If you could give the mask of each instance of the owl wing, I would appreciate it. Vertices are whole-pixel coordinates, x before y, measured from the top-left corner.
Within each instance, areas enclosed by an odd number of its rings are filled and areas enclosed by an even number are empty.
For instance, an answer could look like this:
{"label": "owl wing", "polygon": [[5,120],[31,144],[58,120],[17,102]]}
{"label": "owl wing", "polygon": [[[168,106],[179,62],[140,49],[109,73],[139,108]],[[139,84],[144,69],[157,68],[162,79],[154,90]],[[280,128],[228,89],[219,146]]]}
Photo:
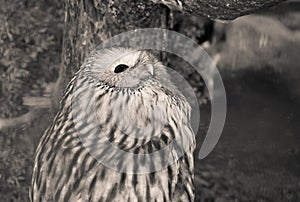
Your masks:
{"label": "owl wing", "polygon": [[178,180],[176,184],[173,197],[174,201],[194,201],[194,166],[193,153],[194,152],[190,151],[187,153],[179,159],[178,166]]}

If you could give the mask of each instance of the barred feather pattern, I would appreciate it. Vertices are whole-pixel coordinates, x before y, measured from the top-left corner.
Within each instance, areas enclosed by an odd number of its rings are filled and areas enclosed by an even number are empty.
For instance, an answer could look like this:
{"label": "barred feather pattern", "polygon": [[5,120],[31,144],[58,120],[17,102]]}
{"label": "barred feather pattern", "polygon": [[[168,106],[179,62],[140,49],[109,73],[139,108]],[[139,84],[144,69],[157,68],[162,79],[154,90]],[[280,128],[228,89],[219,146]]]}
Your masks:
{"label": "barred feather pattern", "polygon": [[[41,139],[37,149],[30,192],[31,201],[183,201],[194,201],[194,167],[193,152],[195,148],[195,138],[189,122],[190,116],[190,106],[180,92],[173,86],[161,64],[148,53],[142,52],[133,52],[129,49],[112,49],[110,50],[97,50],[88,58],[69,84],[60,103],[61,107],[54,120]],[[118,79],[112,77],[107,80],[99,78],[98,67],[100,63],[98,58],[107,60],[108,56],[115,57],[121,53],[125,53],[134,59],[134,66],[143,66],[138,71],[144,71],[144,64],[151,62],[154,67],[154,73],[151,77],[147,74],[140,76],[133,75],[139,82],[129,87],[124,87],[124,80],[117,85]],[[106,148],[107,144],[105,140],[120,150],[133,154],[138,159],[123,159],[117,162],[116,168],[125,169],[126,173],[109,167],[100,160],[104,158],[113,161],[119,154]],[[166,153],[147,162],[139,161],[138,157],[160,151],[167,147]],[[154,172],[136,173],[139,167],[150,166]],[[94,105],[94,118],[86,109],[87,105]],[[141,137],[141,128],[145,130]],[[155,125],[153,120],[160,120]],[[117,60],[117,64],[125,62]]]}

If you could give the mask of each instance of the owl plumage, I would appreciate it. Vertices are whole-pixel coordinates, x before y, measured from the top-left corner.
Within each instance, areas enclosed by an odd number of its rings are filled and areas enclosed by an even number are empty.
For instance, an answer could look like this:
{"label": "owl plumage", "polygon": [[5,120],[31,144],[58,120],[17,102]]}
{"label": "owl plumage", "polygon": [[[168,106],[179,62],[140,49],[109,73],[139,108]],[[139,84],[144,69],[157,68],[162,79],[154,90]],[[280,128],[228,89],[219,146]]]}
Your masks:
{"label": "owl plumage", "polygon": [[[190,106],[184,97],[172,83],[165,67],[152,55],[147,52],[124,48],[112,48],[110,49],[98,49],[90,55],[68,85],[60,104],[60,109],[53,121],[42,137],[36,152],[30,195],[31,201],[194,201],[194,167],[193,152],[195,148],[195,138],[190,125]],[[152,154],[164,150],[164,154],[147,158],[151,154]],[[119,151],[123,151],[121,156]]]}

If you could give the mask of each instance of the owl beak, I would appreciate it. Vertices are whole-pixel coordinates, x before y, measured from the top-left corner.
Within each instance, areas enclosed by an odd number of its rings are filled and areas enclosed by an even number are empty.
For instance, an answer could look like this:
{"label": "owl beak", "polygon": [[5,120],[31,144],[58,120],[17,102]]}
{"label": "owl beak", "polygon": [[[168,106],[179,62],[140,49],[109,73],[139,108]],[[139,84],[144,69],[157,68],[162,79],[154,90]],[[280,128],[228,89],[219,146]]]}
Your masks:
{"label": "owl beak", "polygon": [[147,67],[147,68],[152,76],[154,75],[154,69],[152,64],[148,64]]}

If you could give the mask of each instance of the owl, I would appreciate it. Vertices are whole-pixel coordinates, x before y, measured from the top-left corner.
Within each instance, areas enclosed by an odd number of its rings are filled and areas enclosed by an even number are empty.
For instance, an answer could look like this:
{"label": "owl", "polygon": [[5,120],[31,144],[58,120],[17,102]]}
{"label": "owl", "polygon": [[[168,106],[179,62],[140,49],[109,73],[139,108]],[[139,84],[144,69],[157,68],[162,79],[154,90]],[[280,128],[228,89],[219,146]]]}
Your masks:
{"label": "owl", "polygon": [[60,102],[60,108],[52,123],[45,132],[40,141],[36,153],[30,191],[30,201],[131,201],[194,201],[194,163],[193,154],[195,147],[195,137],[190,124],[191,107],[185,98],[172,82],[166,67],[147,51],[116,47],[107,49],[97,49],[88,57],[70,82]]}

